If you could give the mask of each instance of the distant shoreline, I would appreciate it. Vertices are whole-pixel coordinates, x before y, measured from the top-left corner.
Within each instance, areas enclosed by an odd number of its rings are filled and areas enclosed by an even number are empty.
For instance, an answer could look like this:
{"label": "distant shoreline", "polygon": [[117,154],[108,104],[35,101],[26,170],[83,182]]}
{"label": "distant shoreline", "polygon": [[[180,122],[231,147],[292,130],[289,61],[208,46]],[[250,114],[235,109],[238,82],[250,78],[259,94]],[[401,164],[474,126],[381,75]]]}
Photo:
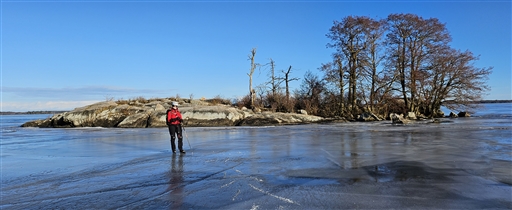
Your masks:
{"label": "distant shoreline", "polygon": [[14,112],[8,111],[6,112],[0,112],[0,115],[21,115],[38,114],[57,114],[67,112],[69,111],[36,111],[18,112]]}
{"label": "distant shoreline", "polygon": [[479,101],[478,103],[512,103],[512,100],[481,100],[483,101]]}
{"label": "distant shoreline", "polygon": [[[512,100],[483,100],[479,101],[476,101],[472,103],[475,104],[484,104],[488,103],[486,104],[499,103],[512,103]],[[446,101],[443,103],[448,104],[455,103],[457,102],[450,101]]]}
{"label": "distant shoreline", "polygon": [[[67,112],[70,110],[67,111],[36,111],[18,112],[7,111],[5,112],[0,112],[0,115],[19,115],[38,114],[57,114]],[[482,100],[480,101],[474,103],[512,103],[512,100]]]}

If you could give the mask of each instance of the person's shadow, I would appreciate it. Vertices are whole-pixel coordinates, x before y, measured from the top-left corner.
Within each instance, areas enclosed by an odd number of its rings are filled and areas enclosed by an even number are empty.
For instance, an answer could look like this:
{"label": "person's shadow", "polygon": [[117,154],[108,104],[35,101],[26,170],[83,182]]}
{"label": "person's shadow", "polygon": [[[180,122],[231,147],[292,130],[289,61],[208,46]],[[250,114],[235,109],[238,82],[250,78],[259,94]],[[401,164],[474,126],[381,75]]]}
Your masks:
{"label": "person's shadow", "polygon": [[183,200],[183,179],[183,158],[184,154],[179,155],[176,158],[177,154],[172,154],[171,166],[170,179],[169,184],[168,191],[170,191],[170,197],[169,199],[171,203],[171,209],[178,209],[182,208]]}

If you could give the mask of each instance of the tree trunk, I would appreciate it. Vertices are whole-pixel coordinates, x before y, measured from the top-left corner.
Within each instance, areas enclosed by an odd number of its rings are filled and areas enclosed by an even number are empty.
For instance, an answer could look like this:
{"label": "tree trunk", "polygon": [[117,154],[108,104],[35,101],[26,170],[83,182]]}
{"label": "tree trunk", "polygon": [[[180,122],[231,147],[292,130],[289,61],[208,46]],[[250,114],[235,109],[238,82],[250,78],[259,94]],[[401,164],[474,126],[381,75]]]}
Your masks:
{"label": "tree trunk", "polygon": [[340,102],[339,113],[341,114],[345,112],[344,92],[344,82],[343,78],[344,74],[342,65],[343,65],[341,60],[339,57],[336,59],[337,67],[338,65],[339,82]]}
{"label": "tree trunk", "polygon": [[249,58],[251,61],[251,67],[249,75],[248,73],[249,79],[249,89],[251,101],[250,107],[251,109],[254,108],[255,94],[255,92],[252,87],[252,76],[256,68],[256,65],[254,61],[255,56],[256,52],[256,48],[253,48],[251,51],[251,55],[250,53]]}

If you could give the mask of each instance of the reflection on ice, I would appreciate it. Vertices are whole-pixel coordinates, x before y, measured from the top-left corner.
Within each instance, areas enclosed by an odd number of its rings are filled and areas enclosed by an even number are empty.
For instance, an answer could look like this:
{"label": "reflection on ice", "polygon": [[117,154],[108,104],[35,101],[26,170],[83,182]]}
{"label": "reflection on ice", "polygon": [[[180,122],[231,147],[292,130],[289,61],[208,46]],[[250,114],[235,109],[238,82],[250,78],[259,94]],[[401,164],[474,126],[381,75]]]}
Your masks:
{"label": "reflection on ice", "polygon": [[183,203],[183,202],[184,193],[183,195],[184,182],[183,174],[184,170],[183,159],[184,155],[179,155],[173,154],[172,157],[171,165],[171,169],[169,173],[170,178],[169,183],[169,185],[166,191],[169,191],[169,200],[172,203],[171,208],[174,209],[180,208]]}

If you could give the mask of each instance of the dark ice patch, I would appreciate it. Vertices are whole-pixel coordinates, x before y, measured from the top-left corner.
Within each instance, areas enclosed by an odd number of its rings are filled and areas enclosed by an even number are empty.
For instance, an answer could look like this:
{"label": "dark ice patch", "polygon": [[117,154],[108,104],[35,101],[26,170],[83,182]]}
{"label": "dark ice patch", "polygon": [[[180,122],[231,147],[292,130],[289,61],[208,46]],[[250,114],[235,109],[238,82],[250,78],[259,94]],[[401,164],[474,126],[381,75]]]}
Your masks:
{"label": "dark ice patch", "polygon": [[380,182],[400,181],[417,180],[425,180],[448,181],[452,180],[448,177],[457,174],[452,172],[455,169],[438,169],[425,165],[424,163],[412,161],[395,161],[397,162],[392,162],[369,166],[362,167],[375,181]]}

